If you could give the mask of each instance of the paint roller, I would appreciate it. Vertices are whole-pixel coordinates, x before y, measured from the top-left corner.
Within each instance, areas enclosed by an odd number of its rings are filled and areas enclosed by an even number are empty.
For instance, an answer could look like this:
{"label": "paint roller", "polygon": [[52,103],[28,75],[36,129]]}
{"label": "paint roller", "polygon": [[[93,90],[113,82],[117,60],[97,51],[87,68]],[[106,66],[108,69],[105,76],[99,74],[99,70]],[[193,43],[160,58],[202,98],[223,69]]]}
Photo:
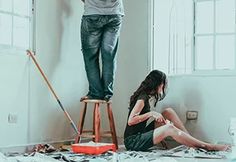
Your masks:
{"label": "paint roller", "polygon": [[57,101],[60,107],[64,113],[64,114],[69,121],[72,127],[77,134],[78,136],[80,133],[77,128],[75,124],[72,120],[70,116],[63,106],[55,92],[49,82],[43,71],[40,67],[32,51],[28,50],[26,51],[29,56],[30,56],[41,74],[45,81],[48,87]]}

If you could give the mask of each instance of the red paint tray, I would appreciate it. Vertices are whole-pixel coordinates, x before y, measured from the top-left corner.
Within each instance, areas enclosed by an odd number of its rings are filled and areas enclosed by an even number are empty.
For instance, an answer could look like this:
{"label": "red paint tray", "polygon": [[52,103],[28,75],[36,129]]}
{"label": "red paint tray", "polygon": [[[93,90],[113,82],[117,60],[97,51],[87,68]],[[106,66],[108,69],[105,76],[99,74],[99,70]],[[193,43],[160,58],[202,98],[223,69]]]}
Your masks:
{"label": "red paint tray", "polygon": [[104,153],[108,151],[114,151],[115,153],[116,149],[115,144],[107,143],[99,143],[90,142],[86,143],[82,143],[74,144],[71,145],[72,149],[73,152],[78,153],[91,154],[95,154],[95,155]]}

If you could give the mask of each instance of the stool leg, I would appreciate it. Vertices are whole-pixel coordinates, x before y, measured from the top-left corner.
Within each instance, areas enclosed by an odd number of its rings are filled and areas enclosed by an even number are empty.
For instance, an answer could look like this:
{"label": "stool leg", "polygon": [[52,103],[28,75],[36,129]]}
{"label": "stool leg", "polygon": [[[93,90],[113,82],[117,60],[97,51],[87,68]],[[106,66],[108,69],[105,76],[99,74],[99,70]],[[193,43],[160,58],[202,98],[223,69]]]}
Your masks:
{"label": "stool leg", "polygon": [[80,141],[80,136],[83,132],[81,131],[83,131],[84,121],[86,113],[87,107],[87,103],[84,103],[84,106],[81,110],[80,115],[80,119],[78,120],[80,120],[78,125],[78,129],[80,134],[78,134],[75,140],[75,143],[79,143]]}
{"label": "stool leg", "polygon": [[107,103],[107,109],[109,120],[110,127],[112,138],[112,140],[116,147],[116,149],[118,149],[118,145],[116,132],[114,120],[113,115],[112,108],[110,103]]}
{"label": "stool leg", "polygon": [[[93,117],[93,133],[91,134],[95,135],[95,122],[96,124],[95,119],[96,114],[95,116],[96,112],[96,103],[94,104]],[[93,139],[94,143],[95,141],[95,136]]]}
{"label": "stool leg", "polygon": [[94,130],[95,138],[95,142],[99,142],[100,140],[100,114],[99,103],[95,103],[94,112],[95,110],[94,117]]}

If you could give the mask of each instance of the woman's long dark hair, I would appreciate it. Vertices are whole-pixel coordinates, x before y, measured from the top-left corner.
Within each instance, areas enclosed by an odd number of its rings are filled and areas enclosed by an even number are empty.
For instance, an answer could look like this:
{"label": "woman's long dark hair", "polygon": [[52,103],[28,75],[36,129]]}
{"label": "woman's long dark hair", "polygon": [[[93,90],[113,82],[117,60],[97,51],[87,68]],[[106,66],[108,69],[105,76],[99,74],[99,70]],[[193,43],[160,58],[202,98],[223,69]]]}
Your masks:
{"label": "woman's long dark hair", "polygon": [[[156,106],[157,101],[159,101],[163,99],[165,97],[166,93],[167,79],[165,73],[162,72],[158,70],[153,70],[147,75],[145,79],[141,84],[139,87],[133,94],[130,98],[130,108],[133,104],[134,106],[134,101],[135,103],[138,97],[141,93],[145,93],[146,94],[154,97],[155,99],[154,107],[155,106]],[[158,94],[157,89],[163,82],[164,85],[162,91],[162,95]]]}

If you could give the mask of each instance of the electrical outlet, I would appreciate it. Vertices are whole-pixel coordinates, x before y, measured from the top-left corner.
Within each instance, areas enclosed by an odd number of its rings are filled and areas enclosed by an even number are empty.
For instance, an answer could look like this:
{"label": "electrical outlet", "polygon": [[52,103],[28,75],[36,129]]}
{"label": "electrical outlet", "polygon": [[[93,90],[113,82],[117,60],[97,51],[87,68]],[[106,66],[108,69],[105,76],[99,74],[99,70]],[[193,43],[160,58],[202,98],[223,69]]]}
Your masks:
{"label": "electrical outlet", "polygon": [[189,120],[197,120],[198,116],[198,111],[187,111],[186,114],[186,119]]}
{"label": "electrical outlet", "polygon": [[17,123],[18,117],[16,114],[9,114],[8,117],[8,123]]}

